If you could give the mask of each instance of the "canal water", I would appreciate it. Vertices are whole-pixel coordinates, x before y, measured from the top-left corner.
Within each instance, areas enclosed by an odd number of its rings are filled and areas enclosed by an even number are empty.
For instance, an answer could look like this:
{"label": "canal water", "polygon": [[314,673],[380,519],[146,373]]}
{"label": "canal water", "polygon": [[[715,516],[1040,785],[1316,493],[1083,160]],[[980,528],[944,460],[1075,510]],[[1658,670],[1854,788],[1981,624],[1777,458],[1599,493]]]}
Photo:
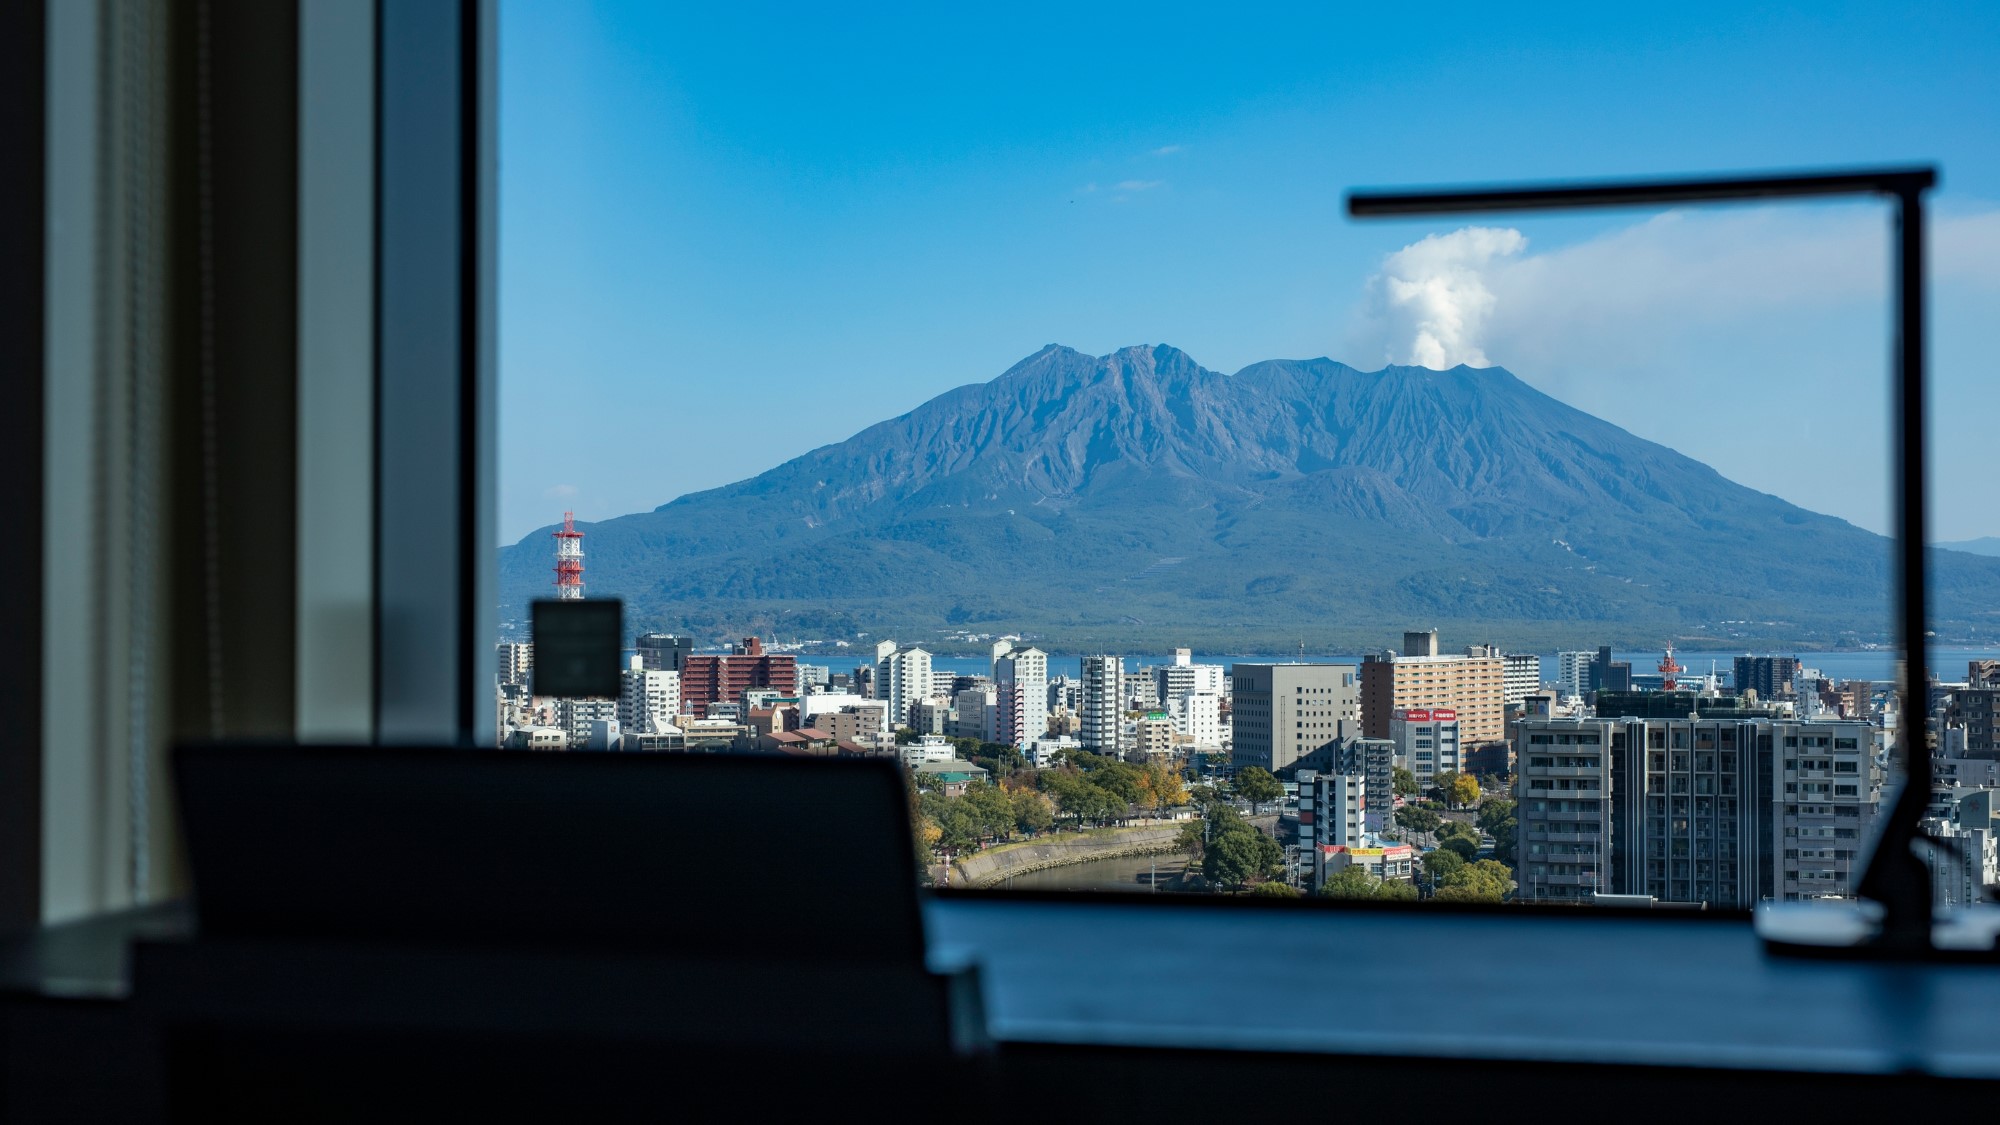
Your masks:
{"label": "canal water", "polygon": [[1159,855],[1100,859],[1018,875],[993,885],[993,889],[1091,891],[1127,891],[1143,893],[1151,891],[1156,877],[1160,892],[1175,890],[1188,861],[1184,854]]}

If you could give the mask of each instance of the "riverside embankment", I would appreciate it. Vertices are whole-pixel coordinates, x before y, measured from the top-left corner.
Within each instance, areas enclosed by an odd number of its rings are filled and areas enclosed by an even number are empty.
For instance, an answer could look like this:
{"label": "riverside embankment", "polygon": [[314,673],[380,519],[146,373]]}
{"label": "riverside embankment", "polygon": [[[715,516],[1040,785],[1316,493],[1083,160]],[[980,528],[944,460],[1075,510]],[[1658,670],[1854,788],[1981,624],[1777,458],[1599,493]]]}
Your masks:
{"label": "riverside embankment", "polygon": [[979,888],[994,886],[1012,876],[1105,859],[1172,853],[1183,822],[1162,822],[1136,826],[1092,830],[1080,833],[1064,833],[986,849],[952,864],[952,886]]}

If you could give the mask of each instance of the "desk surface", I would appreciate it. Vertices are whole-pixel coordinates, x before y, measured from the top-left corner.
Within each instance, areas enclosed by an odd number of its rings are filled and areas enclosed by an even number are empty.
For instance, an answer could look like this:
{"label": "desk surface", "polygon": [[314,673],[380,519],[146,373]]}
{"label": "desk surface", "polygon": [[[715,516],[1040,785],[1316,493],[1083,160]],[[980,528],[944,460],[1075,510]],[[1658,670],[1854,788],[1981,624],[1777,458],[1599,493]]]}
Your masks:
{"label": "desk surface", "polygon": [[[991,1033],[1001,1041],[1665,1065],[2000,1078],[2000,967],[1793,962],[1764,954],[1748,923],[1687,918],[1395,913],[1354,910],[1232,909],[1227,905],[1023,901],[998,897],[934,899],[925,906],[933,966],[981,965]],[[0,992],[63,998],[115,999],[129,992],[127,947],[134,937],[169,938],[189,931],[185,909],[166,906],[65,926],[0,944]]]}
{"label": "desk surface", "polygon": [[989,1021],[995,1039],[1066,1044],[1105,1044],[1881,1073],[2000,1078],[2000,967],[1866,964],[1790,960],[1766,956],[1747,921],[1676,918],[1437,914],[1326,910],[1149,909],[1136,905],[953,899],[932,900],[927,913],[934,966],[978,962],[986,973]]}

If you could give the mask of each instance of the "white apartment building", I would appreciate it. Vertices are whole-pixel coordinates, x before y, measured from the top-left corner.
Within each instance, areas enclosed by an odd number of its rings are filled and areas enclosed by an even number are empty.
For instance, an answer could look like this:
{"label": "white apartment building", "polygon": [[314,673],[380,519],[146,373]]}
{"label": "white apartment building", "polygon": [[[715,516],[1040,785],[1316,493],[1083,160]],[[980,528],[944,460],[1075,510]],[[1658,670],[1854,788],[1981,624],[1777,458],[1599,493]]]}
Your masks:
{"label": "white apartment building", "polygon": [[1366,843],[1365,811],[1368,787],[1364,775],[1303,769],[1298,772],[1298,844],[1303,849],[1331,846],[1358,847]]}
{"label": "white apartment building", "polygon": [[1528,696],[1541,689],[1543,679],[1541,657],[1533,654],[1505,654],[1503,658],[1503,679],[1504,705],[1517,708]]}
{"label": "white apartment building", "polygon": [[1080,741],[1085,749],[1107,755],[1120,755],[1129,746],[1120,738],[1124,709],[1124,674],[1122,657],[1102,655],[1082,657],[1082,692],[1080,704]]}
{"label": "white apartment building", "polygon": [[1218,749],[1224,745],[1221,715],[1221,696],[1217,693],[1202,691],[1181,692],[1169,700],[1167,711],[1178,733],[1185,737],[1196,751]]}
{"label": "white apartment building", "polygon": [[1455,710],[1443,708],[1406,708],[1391,713],[1389,740],[1395,747],[1395,764],[1411,771],[1421,786],[1429,786],[1438,774],[1463,769],[1460,727]]}
{"label": "white apartment building", "polygon": [[996,696],[995,741],[1018,747],[1024,746],[1048,733],[1048,670],[1046,653],[1037,648],[1013,649],[1010,642],[1002,641],[994,645],[993,670]]}
{"label": "white apartment building", "polygon": [[654,729],[672,726],[679,713],[680,701],[679,672],[645,669],[643,657],[634,655],[628,658],[628,666],[620,674],[620,689],[616,717],[621,730],[628,733],[644,733]]}
{"label": "white apartment building", "polygon": [[1223,694],[1226,677],[1225,669],[1220,665],[1196,664],[1192,662],[1190,649],[1180,648],[1175,650],[1173,662],[1150,669],[1156,686],[1156,698],[1163,705],[1169,704],[1178,697],[1193,692],[1204,692],[1219,695]]}
{"label": "white apartment building", "polygon": [[583,746],[589,737],[591,722],[600,720],[617,721],[619,701],[606,699],[559,699],[555,709],[556,725],[563,729],[571,747]]}
{"label": "white apartment building", "polygon": [[873,697],[888,704],[889,722],[892,730],[907,725],[913,704],[930,695],[932,686],[932,654],[918,646],[900,647],[892,640],[884,640],[877,645],[873,682]]}

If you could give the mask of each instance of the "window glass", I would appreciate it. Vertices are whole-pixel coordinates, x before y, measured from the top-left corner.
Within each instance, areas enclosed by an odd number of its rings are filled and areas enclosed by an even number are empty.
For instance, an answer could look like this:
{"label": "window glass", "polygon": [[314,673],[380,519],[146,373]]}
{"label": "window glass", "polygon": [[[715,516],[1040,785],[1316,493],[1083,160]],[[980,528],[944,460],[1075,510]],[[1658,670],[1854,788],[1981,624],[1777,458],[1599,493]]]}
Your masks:
{"label": "window glass", "polygon": [[[507,745],[548,750],[894,757],[908,770],[919,844],[932,885],[1586,902],[1606,893],[1729,907],[1850,893],[1855,850],[1787,844],[1865,835],[1889,799],[1890,743],[1901,722],[1936,720],[1940,755],[1990,762],[2000,561],[1963,550],[1937,556],[1935,690],[1912,720],[1893,695],[1885,230],[1879,205],[1817,204],[1356,224],[1337,214],[1342,189],[1372,183],[1588,173],[1567,122],[1585,104],[1603,135],[1651,138],[1590,154],[1607,170],[1693,171],[1741,159],[1688,136],[1647,133],[1660,114],[1761,147],[1709,84],[1662,80],[1656,106],[1598,104],[1578,88],[1653,88],[1643,77],[1552,72],[1497,94],[1415,50],[1394,25],[1299,9],[1268,23],[1043,13],[991,26],[873,14],[502,4],[500,728]],[[1948,402],[1934,500],[1941,539],[1993,535],[1978,426],[2000,394],[1952,333],[1992,284],[1990,261],[1966,253],[2000,216],[1969,203],[1938,214],[1936,400]],[[624,600],[628,663],[615,700],[536,698],[527,604],[559,593]],[[1994,829],[1956,790],[1939,800],[1940,833]],[[1502,151],[1473,104],[1527,123]]]}

